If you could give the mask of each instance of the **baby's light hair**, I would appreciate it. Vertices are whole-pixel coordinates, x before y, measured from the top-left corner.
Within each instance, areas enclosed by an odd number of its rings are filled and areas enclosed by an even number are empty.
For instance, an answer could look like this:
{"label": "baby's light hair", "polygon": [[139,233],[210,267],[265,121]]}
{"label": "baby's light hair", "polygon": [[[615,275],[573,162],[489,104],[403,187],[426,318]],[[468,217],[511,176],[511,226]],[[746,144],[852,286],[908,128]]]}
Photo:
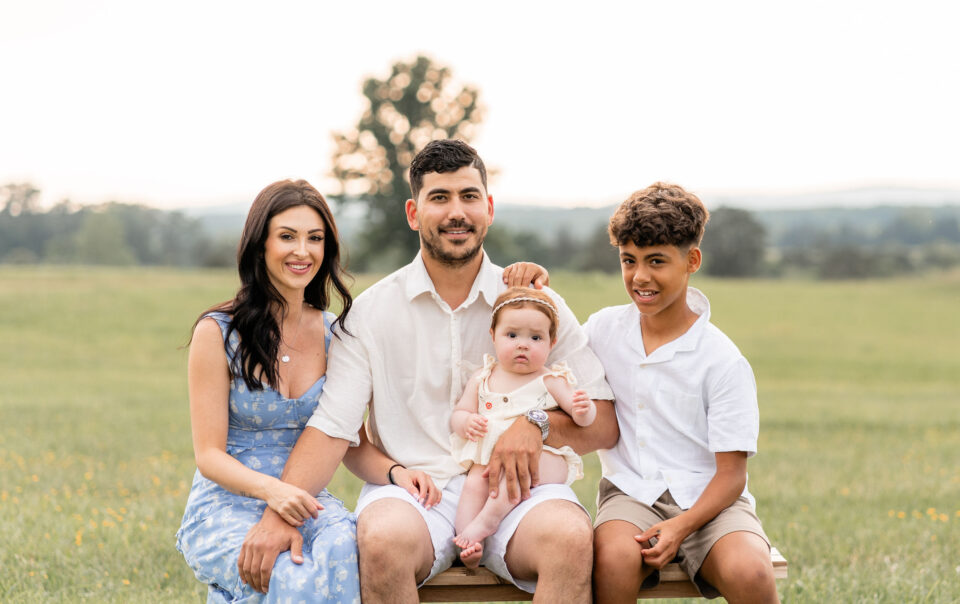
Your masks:
{"label": "baby's light hair", "polygon": [[491,330],[495,331],[501,311],[505,308],[535,308],[547,316],[550,321],[549,336],[551,341],[555,341],[557,337],[558,325],[558,310],[550,297],[541,291],[531,288],[514,286],[509,288],[499,295],[495,302],[492,314]]}

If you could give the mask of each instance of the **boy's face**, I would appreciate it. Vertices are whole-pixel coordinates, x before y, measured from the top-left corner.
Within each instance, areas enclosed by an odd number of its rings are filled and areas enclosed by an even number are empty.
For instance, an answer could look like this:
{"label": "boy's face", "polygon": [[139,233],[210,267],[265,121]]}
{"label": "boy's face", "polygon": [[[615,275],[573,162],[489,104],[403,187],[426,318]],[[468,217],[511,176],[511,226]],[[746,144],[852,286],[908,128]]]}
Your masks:
{"label": "boy's face", "polygon": [[678,303],[685,304],[685,295],[690,275],[700,269],[701,255],[699,248],[695,247],[685,250],[673,245],[663,245],[639,247],[630,241],[619,246],[620,262],[624,284],[627,292],[633,302],[643,314],[651,316],[676,307]]}

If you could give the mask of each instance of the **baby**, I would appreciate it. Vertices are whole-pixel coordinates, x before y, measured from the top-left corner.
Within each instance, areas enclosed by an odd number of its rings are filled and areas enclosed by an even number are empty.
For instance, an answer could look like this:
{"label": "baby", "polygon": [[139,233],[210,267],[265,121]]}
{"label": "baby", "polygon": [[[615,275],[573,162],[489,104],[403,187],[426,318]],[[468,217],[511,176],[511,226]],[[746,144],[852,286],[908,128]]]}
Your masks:
{"label": "baby", "polygon": [[[484,539],[494,533],[502,520],[516,505],[507,498],[505,488],[499,489],[497,498],[489,498],[487,480],[483,475],[497,439],[520,416],[540,425],[545,423],[546,410],[560,407],[580,426],[589,426],[596,418],[596,407],[584,391],[574,390],[575,378],[562,362],[548,369],[543,366],[556,340],[558,320],[557,310],[550,297],[541,291],[522,287],[510,287],[499,296],[493,308],[491,330],[496,358],[485,355],[483,368],[468,381],[463,394],[451,415],[451,437],[453,456],[469,470],[461,495],[455,519],[456,535],[453,540],[461,550],[461,558],[466,567],[477,568],[482,556]],[[571,483],[582,476],[582,461],[568,445],[558,449],[544,445],[539,465],[541,483]]]}

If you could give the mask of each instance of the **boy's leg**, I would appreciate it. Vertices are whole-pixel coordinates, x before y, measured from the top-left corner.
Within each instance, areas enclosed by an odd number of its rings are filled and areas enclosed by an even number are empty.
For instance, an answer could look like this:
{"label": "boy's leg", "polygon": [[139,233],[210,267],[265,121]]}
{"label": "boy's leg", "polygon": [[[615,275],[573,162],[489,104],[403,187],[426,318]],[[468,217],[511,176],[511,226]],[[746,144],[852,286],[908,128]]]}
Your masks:
{"label": "boy's leg", "polygon": [[635,603],[643,581],[652,571],[651,567],[643,565],[640,545],[633,537],[643,531],[632,523],[622,520],[610,520],[596,527],[594,538],[594,559],[593,584],[595,601],[600,604],[627,603]]}
{"label": "boy's leg", "polygon": [[723,536],[714,544],[700,569],[700,574],[711,584],[731,603],[770,603],[779,602],[768,544],[757,533],[738,531]]}
{"label": "boy's leg", "polygon": [[595,601],[602,604],[620,602],[635,602],[641,588],[655,587],[659,582],[659,573],[649,566],[643,564],[640,545],[634,537],[655,524],[665,519],[666,510],[658,508],[659,501],[650,506],[622,492],[607,479],[601,479],[598,490],[598,507],[594,538],[594,579]]}
{"label": "boy's leg", "polygon": [[455,557],[455,549],[452,539],[454,531],[453,522],[463,478],[455,478],[444,488],[442,501],[428,511],[403,488],[392,485],[364,485],[357,506],[357,538],[358,542],[361,595],[363,602],[418,602],[417,586],[447,568]]}
{"label": "boy's leg", "polygon": [[770,557],[770,545],[752,505],[746,498],[741,497],[697,531],[688,536],[680,546],[680,565],[693,580],[703,595],[710,597],[721,595],[731,602],[778,602],[774,573]]}

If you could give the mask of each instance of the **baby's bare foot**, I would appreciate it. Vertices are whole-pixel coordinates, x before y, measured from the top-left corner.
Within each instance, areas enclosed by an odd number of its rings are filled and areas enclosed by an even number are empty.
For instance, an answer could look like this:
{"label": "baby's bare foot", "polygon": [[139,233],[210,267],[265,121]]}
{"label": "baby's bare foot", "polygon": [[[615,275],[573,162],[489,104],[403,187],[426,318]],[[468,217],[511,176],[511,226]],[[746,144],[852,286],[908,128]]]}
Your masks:
{"label": "baby's bare foot", "polygon": [[477,541],[471,544],[469,540],[459,537],[454,540],[461,549],[460,556],[461,560],[466,567],[472,569],[478,568],[483,552],[482,542]]}

